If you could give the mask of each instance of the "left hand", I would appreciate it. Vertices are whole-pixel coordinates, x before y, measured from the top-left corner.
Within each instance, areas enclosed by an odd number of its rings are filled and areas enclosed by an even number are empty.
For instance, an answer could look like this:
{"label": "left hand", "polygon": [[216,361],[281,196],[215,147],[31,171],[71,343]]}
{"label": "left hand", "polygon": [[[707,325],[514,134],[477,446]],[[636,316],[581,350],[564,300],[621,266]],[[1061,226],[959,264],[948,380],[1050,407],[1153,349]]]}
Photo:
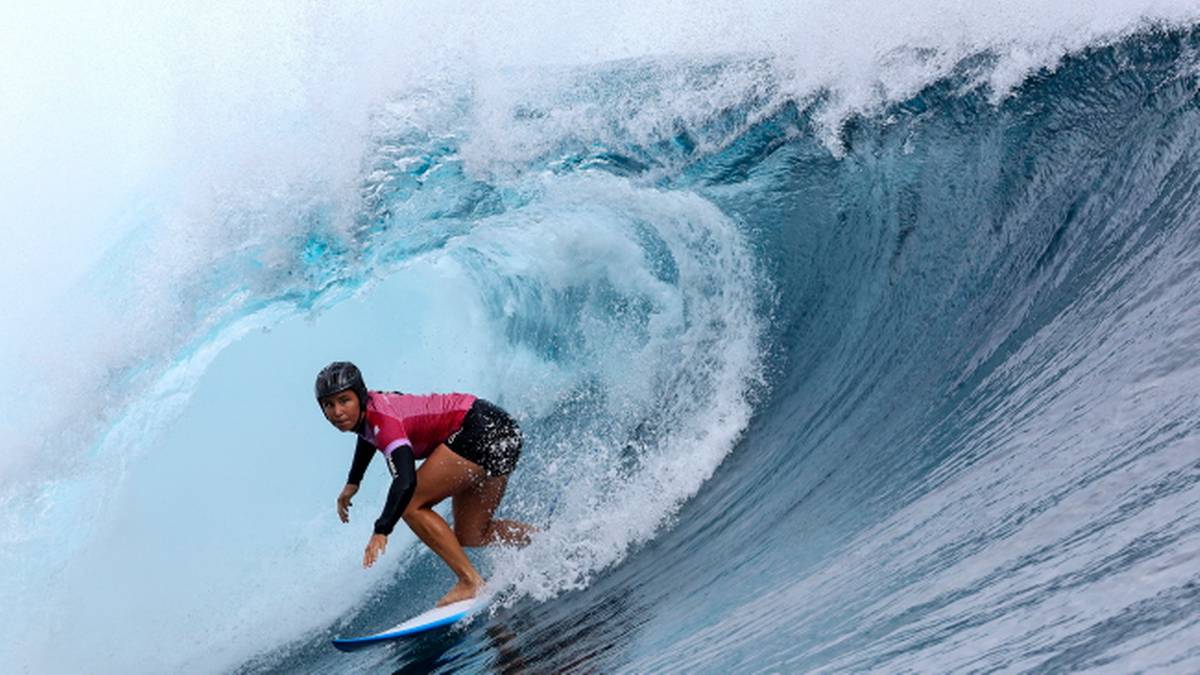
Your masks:
{"label": "left hand", "polygon": [[387,536],[380,534],[373,534],[368,544],[365,549],[363,559],[363,565],[364,569],[372,566],[381,554],[385,552],[387,544]]}
{"label": "left hand", "polygon": [[342,490],[336,500],[338,516],[343,523],[349,523],[349,509],[352,504],[351,500],[358,490],[358,486],[353,484],[347,484]]}

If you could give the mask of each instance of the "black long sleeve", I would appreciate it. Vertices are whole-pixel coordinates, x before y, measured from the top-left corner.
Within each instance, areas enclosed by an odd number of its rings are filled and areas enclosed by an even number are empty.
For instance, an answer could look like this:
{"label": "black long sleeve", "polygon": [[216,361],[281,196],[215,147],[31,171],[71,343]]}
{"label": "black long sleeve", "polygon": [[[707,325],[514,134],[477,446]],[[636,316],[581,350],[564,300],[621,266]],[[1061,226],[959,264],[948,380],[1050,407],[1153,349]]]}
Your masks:
{"label": "black long sleeve", "polygon": [[387,458],[388,467],[393,479],[381,516],[376,520],[374,530],[375,534],[390,535],[401,518],[413,495],[416,485],[415,460],[410,446],[403,445],[396,448]]}
{"label": "black long sleeve", "polygon": [[377,450],[373,445],[360,437],[357,441],[354,457],[347,481],[347,484],[359,485],[360,484],[371,461]]}

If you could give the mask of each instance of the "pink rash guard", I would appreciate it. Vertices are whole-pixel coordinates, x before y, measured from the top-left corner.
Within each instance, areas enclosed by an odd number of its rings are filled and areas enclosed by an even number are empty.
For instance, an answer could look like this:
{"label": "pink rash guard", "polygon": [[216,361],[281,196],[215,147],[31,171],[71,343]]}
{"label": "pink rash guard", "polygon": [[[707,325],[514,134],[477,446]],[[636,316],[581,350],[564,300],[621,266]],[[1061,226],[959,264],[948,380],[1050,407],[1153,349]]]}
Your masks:
{"label": "pink rash guard", "polygon": [[403,445],[410,446],[415,459],[423,459],[461,427],[467,413],[476,400],[475,395],[459,393],[416,395],[393,392],[371,391],[368,396],[365,421],[358,435],[389,457],[395,449]]}

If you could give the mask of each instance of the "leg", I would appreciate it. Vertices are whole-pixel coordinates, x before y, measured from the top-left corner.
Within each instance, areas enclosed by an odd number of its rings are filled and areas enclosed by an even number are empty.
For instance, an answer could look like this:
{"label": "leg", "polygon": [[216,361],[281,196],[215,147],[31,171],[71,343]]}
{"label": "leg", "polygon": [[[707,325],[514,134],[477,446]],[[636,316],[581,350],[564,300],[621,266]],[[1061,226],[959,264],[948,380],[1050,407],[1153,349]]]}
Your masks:
{"label": "leg", "polygon": [[439,606],[474,597],[483,583],[482,578],[467,557],[454,533],[442,517],[433,511],[433,507],[444,499],[470,490],[484,478],[485,474],[482,468],[460,457],[444,445],[439,445],[418,470],[416,490],[403,516],[406,523],[419,538],[445,561],[458,578],[458,583],[438,602]]}
{"label": "leg", "polygon": [[471,547],[487,545],[496,542],[523,547],[529,543],[531,535],[538,531],[534,527],[517,521],[494,519],[494,514],[505,492],[508,476],[494,476],[471,488],[455,495],[453,499],[454,531],[461,545]]}

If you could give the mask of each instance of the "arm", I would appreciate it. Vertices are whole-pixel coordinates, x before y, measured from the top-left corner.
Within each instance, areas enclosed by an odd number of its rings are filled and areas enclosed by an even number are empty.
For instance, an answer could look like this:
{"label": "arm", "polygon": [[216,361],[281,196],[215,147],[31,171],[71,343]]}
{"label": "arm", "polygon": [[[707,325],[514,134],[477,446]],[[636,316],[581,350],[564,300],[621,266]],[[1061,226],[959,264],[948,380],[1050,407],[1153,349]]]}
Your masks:
{"label": "arm", "polygon": [[346,484],[337,498],[337,510],[340,520],[344,523],[349,523],[349,509],[352,504],[351,499],[357,492],[361,481],[369,464],[375,453],[375,447],[363,439],[359,438],[356,445],[354,457],[347,480]]}
{"label": "arm", "polygon": [[392,478],[392,482],[381,516],[376,520],[373,534],[364,552],[363,567],[368,569],[386,549],[387,538],[403,515],[416,488],[415,461],[402,419],[390,415],[374,414],[367,412],[367,423],[372,425],[375,431],[375,443],[383,450]]}
{"label": "arm", "polygon": [[376,451],[375,447],[359,436],[356,446],[353,460],[347,480],[347,484],[356,486],[360,484],[371,461]]}
{"label": "arm", "polygon": [[402,445],[386,456],[389,470],[392,475],[392,483],[381,516],[375,521],[374,534],[389,536],[401,518],[411,499],[416,487],[415,462],[410,445]]}

